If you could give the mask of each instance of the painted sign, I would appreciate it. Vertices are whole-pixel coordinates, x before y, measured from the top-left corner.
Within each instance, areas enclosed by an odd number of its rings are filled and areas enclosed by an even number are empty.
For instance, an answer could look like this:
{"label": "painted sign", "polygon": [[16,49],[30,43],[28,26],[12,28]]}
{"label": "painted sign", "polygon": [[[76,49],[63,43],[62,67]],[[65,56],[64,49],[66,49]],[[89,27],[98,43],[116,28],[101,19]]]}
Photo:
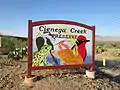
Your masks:
{"label": "painted sign", "polygon": [[92,66],[94,62],[94,41],[95,28],[94,26],[90,26],[83,24],[75,22],[70,21],[56,20],[49,20],[47,21],[43,21],[35,22],[29,21],[29,25],[28,42],[28,69],[30,69],[29,71],[33,69],[33,70],[45,68],[59,68],[66,67],[66,69],[69,65],[69,67],[85,65],[90,65]]}

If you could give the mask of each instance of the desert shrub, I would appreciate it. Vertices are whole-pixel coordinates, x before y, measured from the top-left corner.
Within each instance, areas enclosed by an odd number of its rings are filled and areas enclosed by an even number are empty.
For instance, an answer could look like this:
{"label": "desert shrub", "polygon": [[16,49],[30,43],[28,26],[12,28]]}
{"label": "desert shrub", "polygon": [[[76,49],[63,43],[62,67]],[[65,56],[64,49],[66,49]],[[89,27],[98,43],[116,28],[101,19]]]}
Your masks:
{"label": "desert shrub", "polygon": [[120,42],[115,42],[117,43],[113,43],[110,45],[114,48],[119,49],[120,47]]}
{"label": "desert shrub", "polygon": [[97,45],[95,51],[96,49],[96,53],[102,53],[108,50],[103,47],[104,46]]}
{"label": "desert shrub", "polygon": [[6,36],[2,36],[2,49],[1,50],[3,54],[8,54],[10,52],[15,50],[15,48],[17,48],[26,47],[27,43],[27,41],[23,40],[13,37]]}
{"label": "desert shrub", "polygon": [[115,54],[116,56],[120,56],[120,49],[116,49]]}
{"label": "desert shrub", "polygon": [[13,38],[9,37],[8,37],[3,36],[2,39],[2,53],[5,54],[6,54],[11,51],[15,49],[15,44]]}
{"label": "desert shrub", "polygon": [[114,41],[113,42],[111,41],[104,42],[98,41],[100,42],[96,41],[96,46],[101,46],[107,49],[113,49],[111,48],[118,49],[120,48],[120,42]]}

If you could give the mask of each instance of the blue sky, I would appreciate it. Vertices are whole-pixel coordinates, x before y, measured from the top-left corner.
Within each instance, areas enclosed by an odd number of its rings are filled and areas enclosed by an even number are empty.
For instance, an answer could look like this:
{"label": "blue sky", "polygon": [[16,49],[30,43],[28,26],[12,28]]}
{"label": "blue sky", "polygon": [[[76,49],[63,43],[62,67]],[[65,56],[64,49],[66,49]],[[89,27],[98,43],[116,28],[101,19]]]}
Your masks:
{"label": "blue sky", "polygon": [[104,35],[111,36],[120,36],[120,0],[0,0],[0,32],[12,35],[28,36],[27,35],[28,20],[38,21],[43,20],[55,20],[57,19],[74,21],[90,25],[95,25],[96,27],[96,34],[99,35],[106,36]]}

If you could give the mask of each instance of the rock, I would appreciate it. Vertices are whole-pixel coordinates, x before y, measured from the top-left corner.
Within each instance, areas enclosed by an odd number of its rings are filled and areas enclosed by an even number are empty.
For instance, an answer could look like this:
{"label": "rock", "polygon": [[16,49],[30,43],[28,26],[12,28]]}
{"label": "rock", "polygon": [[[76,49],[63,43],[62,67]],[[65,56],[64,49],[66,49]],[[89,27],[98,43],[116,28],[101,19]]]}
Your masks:
{"label": "rock", "polygon": [[11,74],[10,73],[9,78],[12,78],[13,75]]}
{"label": "rock", "polygon": [[0,69],[2,69],[2,66],[0,64]]}
{"label": "rock", "polygon": [[2,70],[4,69],[0,69],[0,72],[4,71]]}
{"label": "rock", "polygon": [[17,68],[20,68],[21,66],[22,65],[17,65],[16,69]]}
{"label": "rock", "polygon": [[24,70],[23,69],[22,74],[25,74],[27,72]]}
{"label": "rock", "polygon": [[4,80],[4,77],[1,77],[0,80]]}
{"label": "rock", "polygon": [[3,86],[0,82],[0,89],[2,90]]}
{"label": "rock", "polygon": [[86,78],[87,78],[87,75],[82,76]]}
{"label": "rock", "polygon": [[19,78],[21,79],[25,78],[24,77],[20,75]]}

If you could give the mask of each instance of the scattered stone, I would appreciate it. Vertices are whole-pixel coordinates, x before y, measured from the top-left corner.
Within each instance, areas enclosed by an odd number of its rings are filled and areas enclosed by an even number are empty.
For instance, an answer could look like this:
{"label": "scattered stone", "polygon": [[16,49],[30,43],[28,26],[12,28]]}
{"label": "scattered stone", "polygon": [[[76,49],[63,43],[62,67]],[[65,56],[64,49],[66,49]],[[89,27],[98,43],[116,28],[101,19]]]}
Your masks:
{"label": "scattered stone", "polygon": [[0,72],[4,71],[2,70],[4,69],[0,69]]}
{"label": "scattered stone", "polygon": [[87,76],[85,74],[83,77],[87,78]]}
{"label": "scattered stone", "polygon": [[[114,78],[107,76],[107,74],[98,70],[96,73],[97,78],[96,79],[92,79],[85,77],[87,76],[79,73],[76,74],[75,72],[81,72],[82,70],[82,68],[78,69],[70,69],[46,70],[36,70],[36,74],[35,75],[33,70],[33,75],[44,76],[44,77],[36,81],[33,86],[29,87],[30,86],[23,86],[19,84],[22,83],[25,77],[26,69],[26,63],[21,62],[17,61],[10,61],[5,64],[6,61],[4,60],[1,62],[0,60],[0,66],[3,68],[1,69],[0,70],[2,71],[2,75],[0,71],[0,89],[1,90],[92,90],[120,90],[120,86],[119,79],[117,78],[120,78],[118,74],[118,77],[113,77]],[[119,65],[118,63],[117,65]],[[118,70],[120,70],[119,68]],[[117,66],[116,67],[117,69]]]}
{"label": "scattered stone", "polygon": [[4,80],[4,77],[1,77],[0,80]]}
{"label": "scattered stone", "polygon": [[20,75],[19,77],[20,79],[24,79],[24,77]]}
{"label": "scattered stone", "polygon": [[2,66],[0,64],[0,69],[2,69]]}
{"label": "scattered stone", "polygon": [[17,65],[16,69],[17,68],[20,68],[21,66],[22,65]]}
{"label": "scattered stone", "polygon": [[22,74],[25,74],[27,72],[24,70],[23,69]]}

